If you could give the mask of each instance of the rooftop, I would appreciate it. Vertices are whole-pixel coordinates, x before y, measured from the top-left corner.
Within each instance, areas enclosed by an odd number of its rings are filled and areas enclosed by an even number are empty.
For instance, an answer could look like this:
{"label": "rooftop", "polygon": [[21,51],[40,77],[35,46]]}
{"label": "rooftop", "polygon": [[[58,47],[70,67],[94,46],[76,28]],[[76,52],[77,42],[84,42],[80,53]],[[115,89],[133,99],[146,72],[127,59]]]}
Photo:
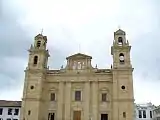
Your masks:
{"label": "rooftop", "polygon": [[0,100],[0,107],[21,107],[21,101],[14,101],[4,100]]}

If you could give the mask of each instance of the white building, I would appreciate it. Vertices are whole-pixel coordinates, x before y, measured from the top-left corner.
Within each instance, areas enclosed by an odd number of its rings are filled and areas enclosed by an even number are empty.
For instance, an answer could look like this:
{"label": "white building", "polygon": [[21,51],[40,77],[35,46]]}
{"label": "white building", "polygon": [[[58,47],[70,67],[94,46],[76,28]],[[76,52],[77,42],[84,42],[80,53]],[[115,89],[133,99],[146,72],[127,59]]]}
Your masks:
{"label": "white building", "polygon": [[12,101],[0,100],[0,120],[19,120],[20,115],[21,101]]}
{"label": "white building", "polygon": [[156,107],[151,103],[147,103],[145,104],[135,104],[135,120],[153,120],[153,109]]}
{"label": "white building", "polygon": [[153,113],[153,120],[160,120],[160,106],[158,106],[154,108]]}

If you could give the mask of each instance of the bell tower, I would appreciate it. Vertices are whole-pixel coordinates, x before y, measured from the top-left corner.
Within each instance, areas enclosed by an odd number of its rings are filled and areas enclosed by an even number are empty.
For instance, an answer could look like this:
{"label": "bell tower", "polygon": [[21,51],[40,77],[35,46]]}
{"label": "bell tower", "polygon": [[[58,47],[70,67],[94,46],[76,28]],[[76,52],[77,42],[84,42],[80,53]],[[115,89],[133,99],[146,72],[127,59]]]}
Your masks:
{"label": "bell tower", "polygon": [[132,68],[131,62],[130,59],[130,54],[131,46],[129,44],[128,40],[126,40],[126,33],[122,30],[120,29],[115,32],[114,33],[114,37],[113,46],[111,48],[111,53],[113,57],[113,68],[117,69],[120,68]]}
{"label": "bell tower", "polygon": [[48,37],[41,35],[43,34],[37,34],[39,35],[35,36],[34,43],[30,48],[28,51],[29,51],[29,56],[28,65],[25,71],[25,76],[23,93],[22,104],[21,109],[20,120],[26,120],[30,119],[35,120],[40,120],[44,118],[42,117],[47,117],[44,115],[43,108],[43,101],[42,103],[44,97],[43,97],[45,92],[44,89],[44,83],[46,78],[45,76],[47,69],[47,65],[49,54],[48,50],[46,50],[47,38]]}
{"label": "bell tower", "polygon": [[46,69],[47,67],[47,65],[49,54],[48,50],[46,50],[47,38],[48,37],[41,35],[43,34],[39,34],[35,37],[34,44],[35,45],[31,45],[30,49],[28,50],[30,54],[29,55],[28,69]]}
{"label": "bell tower", "polygon": [[115,32],[114,33],[114,39],[113,44],[111,48],[111,54],[113,57],[113,65],[112,69],[113,79],[113,84],[112,91],[113,99],[112,106],[113,112],[112,116],[113,120],[125,120],[123,119],[129,120],[133,120],[134,116],[133,117],[134,109],[134,102],[133,83],[133,74],[132,76],[133,69],[131,64],[130,55],[131,46],[130,46],[128,41],[126,39],[126,33],[122,30],[120,29]]}

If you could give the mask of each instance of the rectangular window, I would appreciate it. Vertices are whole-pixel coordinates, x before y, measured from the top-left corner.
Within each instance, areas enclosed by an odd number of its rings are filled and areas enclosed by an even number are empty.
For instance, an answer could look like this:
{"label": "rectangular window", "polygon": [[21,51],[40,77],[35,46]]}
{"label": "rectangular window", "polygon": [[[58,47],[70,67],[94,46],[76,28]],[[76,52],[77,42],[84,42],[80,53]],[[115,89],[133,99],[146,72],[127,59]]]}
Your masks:
{"label": "rectangular window", "polygon": [[126,118],[126,112],[123,112],[123,118]]}
{"label": "rectangular window", "polygon": [[75,91],[75,101],[81,101],[81,91]]}
{"label": "rectangular window", "polygon": [[102,93],[102,101],[107,101],[107,94],[106,93]]}
{"label": "rectangular window", "polygon": [[55,93],[51,93],[50,95],[50,99],[51,101],[55,101]]}
{"label": "rectangular window", "polygon": [[101,120],[108,120],[108,114],[101,114]]}
{"label": "rectangular window", "polygon": [[12,108],[9,108],[8,111],[8,115],[12,115]]}
{"label": "rectangular window", "polygon": [[14,115],[18,115],[19,113],[19,109],[15,109],[15,111]]}
{"label": "rectangular window", "polygon": [[142,118],[142,114],[141,110],[138,111],[139,115],[139,118]]}
{"label": "rectangular window", "polygon": [[28,115],[32,114],[31,113],[31,110],[28,110]]}
{"label": "rectangular window", "polygon": [[4,114],[3,113],[3,108],[0,108],[0,115]]}
{"label": "rectangular window", "polygon": [[11,118],[7,118],[7,120],[11,120]]}
{"label": "rectangular window", "polygon": [[15,120],[19,120],[17,119],[12,119]]}
{"label": "rectangular window", "polygon": [[152,118],[152,111],[150,111],[150,118]]}
{"label": "rectangular window", "polygon": [[146,112],[147,111],[143,110],[143,118],[146,118]]}

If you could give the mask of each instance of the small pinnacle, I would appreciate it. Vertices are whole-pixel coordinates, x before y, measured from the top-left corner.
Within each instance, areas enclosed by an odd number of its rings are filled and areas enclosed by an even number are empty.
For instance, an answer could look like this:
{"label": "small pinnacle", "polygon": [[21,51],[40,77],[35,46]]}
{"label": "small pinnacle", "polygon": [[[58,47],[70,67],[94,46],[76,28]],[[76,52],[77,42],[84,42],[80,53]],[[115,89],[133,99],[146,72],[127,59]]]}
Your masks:
{"label": "small pinnacle", "polygon": [[41,36],[43,33],[43,28],[41,31]]}
{"label": "small pinnacle", "polygon": [[120,25],[119,24],[118,29],[120,29]]}

